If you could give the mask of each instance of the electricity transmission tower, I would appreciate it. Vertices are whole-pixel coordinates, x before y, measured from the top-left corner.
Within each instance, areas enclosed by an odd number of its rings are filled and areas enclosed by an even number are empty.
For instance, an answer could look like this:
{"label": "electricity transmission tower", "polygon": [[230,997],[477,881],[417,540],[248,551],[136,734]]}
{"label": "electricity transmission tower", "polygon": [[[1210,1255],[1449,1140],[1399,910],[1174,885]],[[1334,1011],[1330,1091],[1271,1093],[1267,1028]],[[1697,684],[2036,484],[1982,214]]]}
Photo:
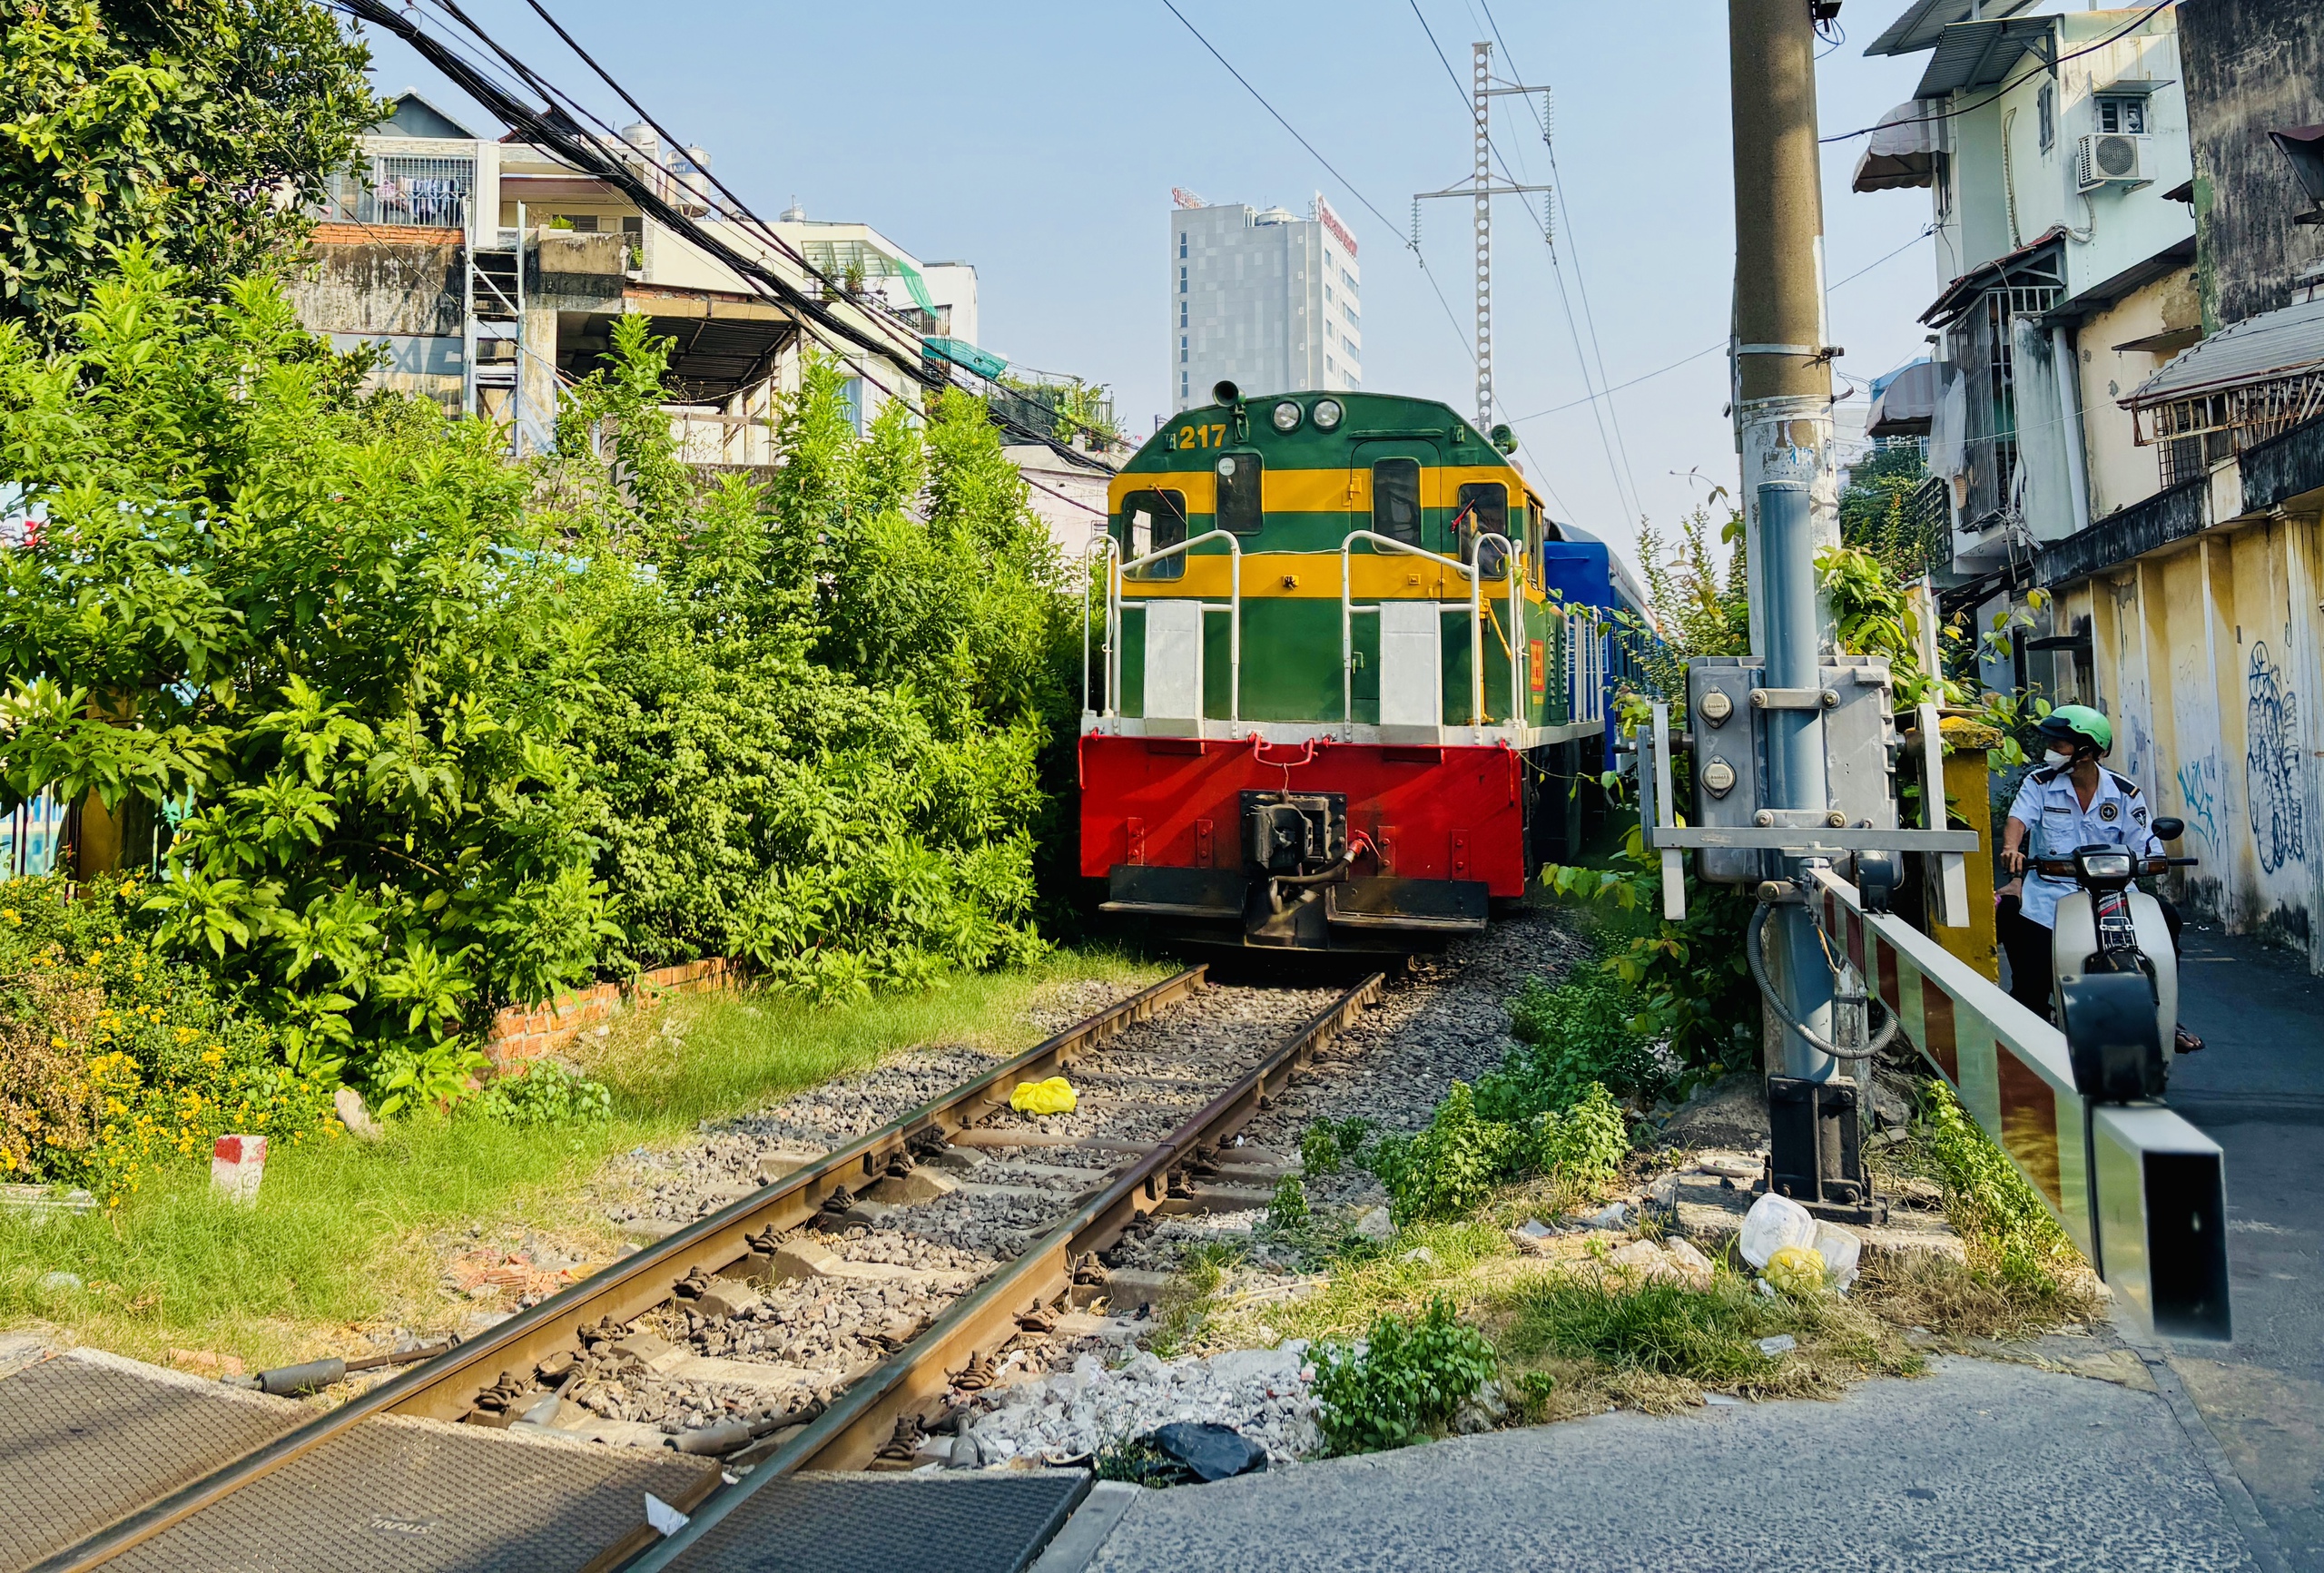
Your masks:
{"label": "electricity transmission tower", "polygon": [[1496,196],[1550,192],[1551,187],[1494,180],[1492,169],[1491,102],[1493,97],[1541,93],[1544,100],[1544,141],[1548,140],[1547,90],[1497,80],[1491,72],[1492,44],[1482,42],[1472,44],[1472,108],[1474,136],[1474,162],[1472,177],[1440,191],[1414,193],[1414,247],[1418,247],[1419,203],[1425,200],[1466,197],[1473,202],[1476,396],[1478,429],[1490,434],[1494,406],[1492,327],[1492,199]]}

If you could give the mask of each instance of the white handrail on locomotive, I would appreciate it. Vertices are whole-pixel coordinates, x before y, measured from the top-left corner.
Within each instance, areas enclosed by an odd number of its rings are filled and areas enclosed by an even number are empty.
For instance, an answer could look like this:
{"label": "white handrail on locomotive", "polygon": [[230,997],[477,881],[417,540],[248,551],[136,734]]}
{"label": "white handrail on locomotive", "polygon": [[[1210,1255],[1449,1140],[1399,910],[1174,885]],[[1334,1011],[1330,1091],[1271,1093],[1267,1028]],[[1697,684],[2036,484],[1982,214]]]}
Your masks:
{"label": "white handrail on locomotive", "polygon": [[[1357,614],[1378,614],[1378,604],[1357,608],[1352,602],[1350,547],[1359,539],[1390,548],[1394,552],[1417,556],[1453,569],[1471,583],[1468,606],[1472,686],[1471,725],[1485,726],[1482,627],[1482,579],[1470,565],[1370,530],[1354,530],[1345,537],[1340,549],[1340,585],[1343,621],[1343,726],[1353,738],[1353,617]],[[1511,615],[1516,617],[1519,574],[1509,572]],[[1506,553],[1504,562],[1514,562],[1513,547],[1505,536],[1488,535],[1478,538],[1501,540]],[[1512,701],[1515,695],[1517,641],[1512,641]],[[1512,726],[1520,724],[1512,703]],[[1440,614],[1446,606],[1440,602]]]}
{"label": "white handrail on locomotive", "polygon": [[[1108,575],[1108,610],[1107,633],[1108,659],[1105,715],[1113,716],[1118,702],[1122,583],[1125,575],[1215,538],[1226,542],[1230,559],[1230,599],[1226,605],[1198,601],[1205,613],[1222,612],[1229,616],[1230,674],[1229,726],[1239,725],[1241,622],[1240,617],[1240,543],[1232,531],[1215,529],[1139,557],[1122,562],[1116,555],[1118,546],[1109,533],[1094,538],[1090,546],[1104,541],[1113,560]],[[1087,644],[1087,589],[1085,584],[1084,648],[1084,712],[1088,713]]]}
{"label": "white handrail on locomotive", "polygon": [[1105,683],[1107,705],[1103,712],[1093,712],[1090,705],[1090,641],[1088,619],[1090,595],[1090,556],[1102,547],[1109,558],[1118,554],[1118,544],[1108,531],[1096,530],[1083,550],[1082,664],[1083,714],[1112,715],[1112,664],[1115,644],[1109,595],[1106,630],[1099,652],[1105,659],[1107,673]]}

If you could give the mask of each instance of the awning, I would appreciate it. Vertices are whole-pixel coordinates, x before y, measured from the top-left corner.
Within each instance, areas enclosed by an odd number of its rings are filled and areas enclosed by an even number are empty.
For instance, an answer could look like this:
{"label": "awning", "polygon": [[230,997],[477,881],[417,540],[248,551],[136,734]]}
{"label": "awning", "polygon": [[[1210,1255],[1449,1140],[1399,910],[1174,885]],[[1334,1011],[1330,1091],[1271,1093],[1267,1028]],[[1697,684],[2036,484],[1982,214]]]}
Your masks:
{"label": "awning", "polygon": [[1943,388],[1942,368],[1924,359],[1874,384],[1872,402],[1866,426],[1866,436],[1876,437],[1929,435],[1936,404]]}
{"label": "awning", "polygon": [[1987,18],[2007,17],[2027,9],[2035,0],[1984,0],[1981,7],[1972,0],[1916,0],[1864,51],[1867,56],[1908,54],[1934,47],[1943,28],[1970,19],[1974,13]]}
{"label": "awning", "polygon": [[1851,189],[1858,192],[1932,185],[1935,172],[1935,154],[1938,151],[1941,105],[1913,99],[1888,112],[1870,135],[1856,165]]}
{"label": "awning", "polygon": [[2324,209],[2324,124],[2270,132],[2270,138],[2291,163],[2302,189],[2312,202]]}
{"label": "awning", "polygon": [[2282,308],[2231,324],[2181,353],[2119,401],[2125,408],[2139,410],[2258,382],[2324,373],[2324,300]]}
{"label": "awning", "polygon": [[1962,90],[1989,87],[2000,84],[2030,49],[2046,57],[2054,49],[2053,30],[2057,18],[2043,16],[1956,23],[1944,29],[1915,94],[1921,98],[1945,98]]}

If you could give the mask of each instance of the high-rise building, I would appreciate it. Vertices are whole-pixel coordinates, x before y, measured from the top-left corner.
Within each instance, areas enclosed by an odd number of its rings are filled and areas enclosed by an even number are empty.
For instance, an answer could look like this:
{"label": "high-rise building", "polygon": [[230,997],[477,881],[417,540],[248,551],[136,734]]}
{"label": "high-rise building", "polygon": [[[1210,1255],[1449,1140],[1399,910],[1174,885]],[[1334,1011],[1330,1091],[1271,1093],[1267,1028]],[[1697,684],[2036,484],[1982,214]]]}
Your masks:
{"label": "high-rise building", "polygon": [[1305,221],[1278,207],[1257,211],[1244,204],[1208,205],[1184,191],[1175,191],[1169,238],[1171,384],[1178,410],[1207,403],[1222,379],[1252,396],[1300,390],[1361,387],[1361,306],[1356,241],[1318,194]]}

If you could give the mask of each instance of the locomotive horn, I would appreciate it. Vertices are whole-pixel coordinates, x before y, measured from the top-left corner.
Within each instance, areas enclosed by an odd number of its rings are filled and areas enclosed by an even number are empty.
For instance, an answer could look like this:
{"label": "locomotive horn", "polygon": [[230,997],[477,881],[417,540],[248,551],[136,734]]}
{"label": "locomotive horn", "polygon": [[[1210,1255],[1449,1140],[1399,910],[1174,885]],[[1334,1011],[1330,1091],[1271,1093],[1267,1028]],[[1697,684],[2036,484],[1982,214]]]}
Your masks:
{"label": "locomotive horn", "polygon": [[1213,391],[1215,403],[1224,406],[1236,406],[1241,398],[1240,389],[1234,381],[1222,379],[1215,385]]}

